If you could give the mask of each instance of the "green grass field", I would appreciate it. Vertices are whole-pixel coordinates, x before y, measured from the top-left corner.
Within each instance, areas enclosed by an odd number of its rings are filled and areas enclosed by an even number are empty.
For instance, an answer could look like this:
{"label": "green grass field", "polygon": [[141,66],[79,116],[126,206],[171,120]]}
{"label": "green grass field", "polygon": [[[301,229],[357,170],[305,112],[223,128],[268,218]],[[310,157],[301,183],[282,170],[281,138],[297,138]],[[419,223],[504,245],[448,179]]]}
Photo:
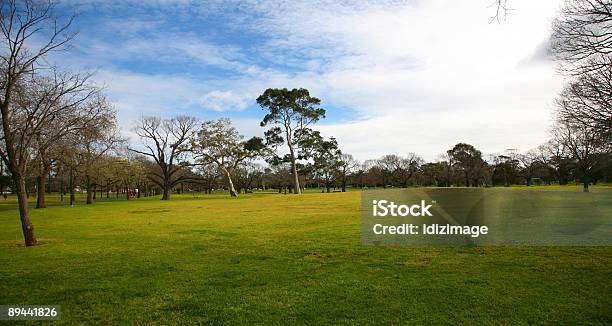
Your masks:
{"label": "green grass field", "polygon": [[612,247],[366,247],[360,245],[360,192],[342,193],[308,193],[301,196],[260,193],[243,195],[236,199],[223,195],[175,195],[169,203],[153,198],[99,202],[94,205],[57,206],[31,211],[40,246],[24,248],[17,211],[7,203],[0,213],[0,304],[58,304],[62,306],[62,323],[137,324],[276,324],[280,323],[323,324],[599,324],[612,324]]}

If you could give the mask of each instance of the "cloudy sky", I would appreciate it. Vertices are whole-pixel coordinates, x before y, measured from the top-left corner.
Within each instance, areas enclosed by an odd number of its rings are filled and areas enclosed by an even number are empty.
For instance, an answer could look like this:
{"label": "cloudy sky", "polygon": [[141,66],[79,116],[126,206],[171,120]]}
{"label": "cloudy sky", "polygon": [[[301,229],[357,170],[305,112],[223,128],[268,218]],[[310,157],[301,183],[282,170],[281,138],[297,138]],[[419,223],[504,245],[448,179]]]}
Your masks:
{"label": "cloudy sky", "polygon": [[505,20],[490,22],[495,11],[492,0],[439,1],[435,0],[383,1],[240,1],[199,2],[183,0],[121,1],[65,1],[60,9],[65,13],[76,10],[79,14],[75,25],[78,35],[70,52],[55,59],[74,69],[97,71],[95,79],[106,85],[108,95],[117,108],[120,124],[127,136],[131,125],[142,115],[172,116],[183,113],[205,119],[231,117],[239,129],[247,136],[264,134],[258,123],[264,114],[254,101],[268,87],[304,87],[320,99],[328,114],[318,127],[325,135],[337,137],[343,150],[361,159],[376,158],[384,154],[416,152],[430,161],[458,142],[469,142],[486,153],[500,152],[509,148],[527,150],[546,141],[555,96],[564,81],[545,54],[551,25],[561,1],[508,0],[511,10]]}

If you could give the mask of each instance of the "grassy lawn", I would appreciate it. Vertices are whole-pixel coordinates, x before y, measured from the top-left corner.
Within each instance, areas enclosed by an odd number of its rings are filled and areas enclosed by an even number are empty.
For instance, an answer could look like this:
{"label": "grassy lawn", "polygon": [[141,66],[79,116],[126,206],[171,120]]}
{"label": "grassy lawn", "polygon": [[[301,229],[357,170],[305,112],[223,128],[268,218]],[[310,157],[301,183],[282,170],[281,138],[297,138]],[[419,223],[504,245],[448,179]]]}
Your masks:
{"label": "grassy lawn", "polygon": [[391,324],[422,323],[485,324],[612,324],[612,247],[365,247],[360,245],[359,191],[324,194],[312,192],[301,196],[258,193],[232,199],[224,195],[175,196],[168,203],[153,198],[99,202],[90,206],[57,206],[31,211],[41,246],[24,249],[16,209],[0,209],[0,304],[61,304],[63,323],[144,324],[210,323],[214,324],[273,323]]}

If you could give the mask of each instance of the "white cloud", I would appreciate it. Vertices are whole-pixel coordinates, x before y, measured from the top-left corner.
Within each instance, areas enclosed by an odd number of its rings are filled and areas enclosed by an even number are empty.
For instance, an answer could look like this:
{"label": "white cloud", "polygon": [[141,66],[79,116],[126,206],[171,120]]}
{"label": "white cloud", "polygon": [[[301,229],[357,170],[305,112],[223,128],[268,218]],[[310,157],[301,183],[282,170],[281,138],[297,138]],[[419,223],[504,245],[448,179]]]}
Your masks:
{"label": "white cloud", "polygon": [[338,138],[347,152],[353,152],[361,160],[392,152],[417,152],[430,160],[459,141],[469,141],[485,151],[501,151],[510,147],[526,150],[545,141],[553,101],[563,81],[555,72],[555,65],[541,57],[542,47],[547,41],[552,20],[559,5],[559,1],[512,1],[514,10],[504,24],[489,23],[491,12],[490,1],[426,1],[404,6],[376,5],[346,8],[341,5],[309,5],[294,11],[281,6],[257,27],[274,35],[273,43],[290,56],[294,51],[312,51],[308,55],[318,55],[327,62],[315,76],[310,72],[295,75],[293,79],[300,80],[327,103],[354,108],[360,112],[361,120],[355,123],[326,125],[321,129]]}
{"label": "white cloud", "polygon": [[[245,110],[266,87],[306,87],[326,105],[352,108],[359,113],[349,123],[323,122],[320,127],[326,134],[338,137],[343,149],[361,159],[374,158],[383,154],[416,152],[431,160],[459,141],[472,143],[485,152],[502,151],[507,148],[529,149],[545,141],[553,100],[562,85],[562,78],[556,74],[554,63],[546,60],[544,52],[552,21],[561,0],[541,1],[513,0],[509,19],[499,24],[489,22],[493,9],[490,0],[449,1],[435,0],[405,3],[309,1],[244,3],[241,7],[247,17],[235,17],[237,29],[243,28],[266,35],[267,39],[258,47],[243,48],[235,44],[211,44],[192,34],[160,34],[151,39],[141,38],[117,48],[100,45],[96,52],[119,56],[153,56],[171,63],[184,58],[238,72],[238,77],[230,79],[207,77],[205,81],[187,77],[107,72],[102,79],[108,78],[111,91],[124,115],[167,113],[173,108],[195,103],[217,112]],[[267,68],[250,58],[255,53],[277,66],[290,66],[297,69]],[[136,22],[130,22],[129,27],[138,30],[144,27]],[[250,120],[240,121],[239,127],[244,129]]]}
{"label": "white cloud", "polygon": [[216,111],[222,112],[223,111],[237,111],[244,110],[248,106],[250,99],[244,96],[240,96],[235,94],[231,91],[220,91],[217,90],[206,93],[200,100],[201,105],[206,108]]}

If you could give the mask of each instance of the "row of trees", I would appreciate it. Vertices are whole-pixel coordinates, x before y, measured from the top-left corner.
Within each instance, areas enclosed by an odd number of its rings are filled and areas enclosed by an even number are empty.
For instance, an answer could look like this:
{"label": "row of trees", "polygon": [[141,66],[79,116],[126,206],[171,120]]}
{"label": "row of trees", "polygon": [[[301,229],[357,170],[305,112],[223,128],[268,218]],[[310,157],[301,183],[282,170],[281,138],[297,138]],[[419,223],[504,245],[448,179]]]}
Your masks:
{"label": "row of trees", "polygon": [[35,245],[37,241],[30,218],[28,204],[27,178],[34,173],[38,186],[38,207],[45,207],[44,197],[45,185],[44,179],[55,165],[61,166],[62,171],[68,170],[72,176],[77,165],[89,188],[94,164],[120,140],[117,136],[114,110],[107,102],[100,88],[90,81],[91,75],[63,71],[47,60],[49,54],[67,48],[74,35],[69,31],[73,18],[60,21],[54,14],[55,2],[2,0],[0,4],[0,30],[2,34],[0,41],[0,111],[2,121],[0,155],[3,171],[9,176],[11,189],[17,196],[22,228],[26,245]]}
{"label": "row of trees", "polygon": [[36,239],[26,198],[35,190],[38,208],[45,208],[45,192],[52,189],[69,195],[72,204],[76,188],[87,193],[87,204],[92,204],[97,194],[108,197],[121,194],[127,198],[161,194],[162,200],[168,200],[172,192],[195,191],[225,188],[232,197],[251,189],[271,189],[298,194],[306,187],[321,187],[328,192],[335,188],[345,191],[347,187],[406,187],[415,185],[468,186],[527,184],[539,180],[547,183],[581,181],[586,192],[591,182],[610,181],[611,105],[611,72],[610,3],[597,0],[570,1],[555,24],[551,49],[572,80],[558,97],[557,123],[551,131],[551,141],[523,155],[511,150],[485,157],[472,145],[459,143],[434,162],[427,163],[416,154],[389,155],[359,163],[350,155],[342,152],[335,137],[325,138],[313,126],[326,116],[319,99],[310,95],[306,89],[268,89],[256,100],[265,113],[261,123],[265,136],[245,140],[227,119],[200,122],[194,117],[179,116],[173,118],[143,117],[134,128],[142,143],[128,148],[126,141],[119,136],[114,109],[107,101],[101,88],[91,82],[91,75],[66,71],[49,63],[48,54],[67,48],[74,34],[69,31],[73,18],[60,21],[54,14],[55,2],[27,0],[0,0],[2,47],[0,51],[0,109],[2,124],[0,147],[2,187],[17,194],[21,222],[26,246],[36,245]]}
{"label": "row of trees", "polygon": [[556,123],[552,130],[553,140],[558,143],[561,152],[568,152],[584,184],[584,189],[588,192],[588,183],[596,178],[609,158],[612,141],[612,3],[607,0],[573,0],[566,3],[553,25],[553,32],[551,36],[551,52],[559,63],[560,71],[569,77],[569,81],[557,98]]}

